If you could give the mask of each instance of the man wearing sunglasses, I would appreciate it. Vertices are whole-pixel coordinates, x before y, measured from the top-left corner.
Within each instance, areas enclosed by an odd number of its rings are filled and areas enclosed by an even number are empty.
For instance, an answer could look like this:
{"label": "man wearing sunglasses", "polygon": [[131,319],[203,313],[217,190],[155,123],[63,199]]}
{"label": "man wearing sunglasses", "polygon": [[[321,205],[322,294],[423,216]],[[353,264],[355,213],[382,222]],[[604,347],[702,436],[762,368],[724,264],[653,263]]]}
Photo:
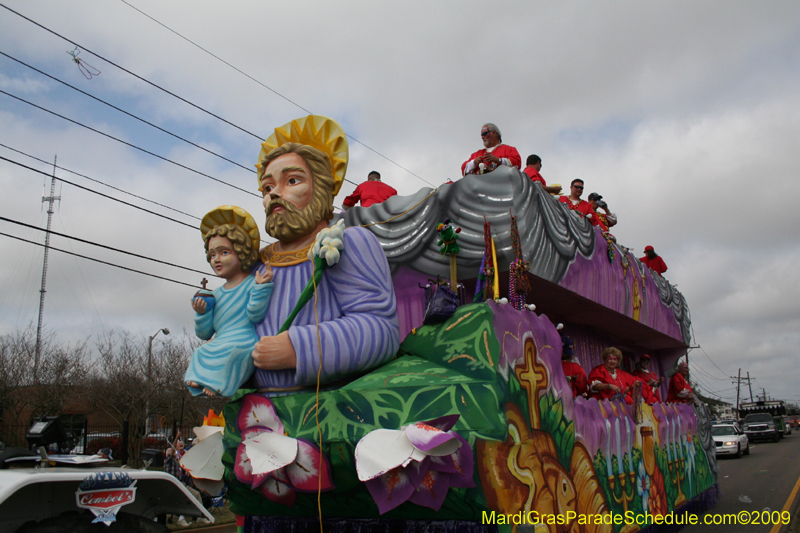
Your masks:
{"label": "man wearing sunglasses", "polygon": [[559,201],[567,205],[569,208],[578,212],[583,216],[587,217],[593,225],[596,225],[597,216],[590,203],[580,198],[583,192],[584,186],[583,180],[579,179],[574,179],[571,183],[570,192],[569,196],[560,195]]}
{"label": "man wearing sunglasses", "polygon": [[484,174],[493,171],[500,165],[513,166],[519,170],[521,167],[521,157],[516,148],[502,144],[501,134],[497,126],[491,123],[487,123],[482,126],[481,133],[484,148],[472,154],[469,159],[462,164],[462,175],[473,174]]}

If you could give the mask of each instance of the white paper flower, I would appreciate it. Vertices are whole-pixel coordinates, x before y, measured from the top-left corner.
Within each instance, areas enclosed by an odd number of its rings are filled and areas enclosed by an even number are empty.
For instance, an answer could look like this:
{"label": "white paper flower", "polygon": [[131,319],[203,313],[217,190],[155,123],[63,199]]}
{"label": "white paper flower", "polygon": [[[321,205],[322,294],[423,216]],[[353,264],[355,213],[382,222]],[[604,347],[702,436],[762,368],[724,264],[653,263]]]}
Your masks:
{"label": "white paper flower", "polygon": [[324,228],[317,234],[314,245],[310,249],[308,253],[309,260],[313,261],[318,257],[325,259],[329,267],[337,263],[340,257],[340,251],[343,250],[343,235],[345,227],[344,220],[339,220],[336,224],[328,228]]}
{"label": "white paper flower", "polygon": [[247,394],[243,399],[237,423],[241,432],[242,442],[238,445],[234,466],[234,474],[239,481],[261,491],[264,496],[273,501],[289,506],[294,505],[298,492],[328,491],[334,488],[329,461],[316,445],[304,439],[296,439],[283,434],[284,428],[271,401],[257,394]]}
{"label": "white paper flower", "polygon": [[450,487],[473,487],[473,457],[471,448],[465,439],[451,429],[460,415],[449,415],[427,422],[418,422],[397,430],[379,429],[372,431],[359,441],[355,450],[356,469],[359,480],[366,482],[367,487],[382,514],[400,505],[406,501],[431,508],[438,511],[445,499]]}
{"label": "white paper flower", "polygon": [[223,419],[215,414],[210,409],[208,417],[204,417],[204,425],[194,428],[196,439],[193,446],[183,455],[180,461],[181,466],[191,475],[197,488],[204,490],[211,494],[218,494],[223,486],[224,467],[222,462],[224,427],[219,425],[205,425],[211,423],[223,423]]}

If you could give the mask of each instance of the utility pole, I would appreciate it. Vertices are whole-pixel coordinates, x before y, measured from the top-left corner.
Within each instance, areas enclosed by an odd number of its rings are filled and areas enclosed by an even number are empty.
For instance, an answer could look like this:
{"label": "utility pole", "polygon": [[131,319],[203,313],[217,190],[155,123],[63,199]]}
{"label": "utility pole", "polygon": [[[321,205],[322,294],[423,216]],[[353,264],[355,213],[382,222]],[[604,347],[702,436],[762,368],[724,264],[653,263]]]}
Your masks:
{"label": "utility pole", "polygon": [[750,379],[749,372],[748,370],[747,377],[748,384],[750,395],[750,401],[753,402],[753,397],[751,384]]}
{"label": "utility pole", "polygon": [[739,408],[740,392],[741,372],[741,368],[739,368],[737,380],[737,390],[736,409],[736,413],[737,419],[739,416]]}
{"label": "utility pole", "polygon": [[40,295],[39,311],[34,366],[34,383],[38,383],[38,371],[41,352],[41,337],[43,325],[43,316],[46,287],[46,278],[48,262],[50,235],[52,216],[54,212],[53,205],[56,200],[60,200],[60,196],[55,196],[55,178],[57,155],[54,158],[53,173],[50,186],[50,196],[42,196],[42,203],[48,202],[48,213],[42,276]]}

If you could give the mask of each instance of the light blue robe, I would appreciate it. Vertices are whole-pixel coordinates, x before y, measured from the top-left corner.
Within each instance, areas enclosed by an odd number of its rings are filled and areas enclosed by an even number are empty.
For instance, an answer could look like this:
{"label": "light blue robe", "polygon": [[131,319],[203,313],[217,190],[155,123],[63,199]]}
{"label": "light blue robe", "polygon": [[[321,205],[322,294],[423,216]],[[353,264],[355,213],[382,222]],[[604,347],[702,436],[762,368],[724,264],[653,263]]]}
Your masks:
{"label": "light blue robe", "polygon": [[[255,368],[251,354],[255,344],[259,339],[254,326],[264,319],[275,283],[256,284],[254,276],[250,275],[237,286],[231,289],[220,287],[214,290],[215,306],[204,314],[195,314],[195,332],[200,339],[209,340],[213,335],[214,339],[200,346],[195,350],[183,381],[193,381],[206,388],[213,390],[219,395],[229,397],[245,382],[249,379]],[[202,388],[190,388],[193,395],[202,395]]]}

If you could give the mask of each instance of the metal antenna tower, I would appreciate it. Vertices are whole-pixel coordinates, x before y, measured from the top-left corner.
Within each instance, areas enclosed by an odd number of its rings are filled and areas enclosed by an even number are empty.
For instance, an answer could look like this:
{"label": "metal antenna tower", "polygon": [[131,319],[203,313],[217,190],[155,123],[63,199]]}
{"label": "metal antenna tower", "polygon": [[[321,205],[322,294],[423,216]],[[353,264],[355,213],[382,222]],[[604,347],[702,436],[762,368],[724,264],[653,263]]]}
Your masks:
{"label": "metal antenna tower", "polygon": [[38,382],[38,372],[41,349],[41,336],[43,324],[43,316],[46,287],[46,278],[48,262],[50,235],[52,216],[54,212],[53,205],[56,200],[60,200],[60,196],[55,196],[55,178],[57,155],[54,158],[53,173],[50,186],[50,196],[42,196],[42,203],[48,202],[48,214],[43,266],[42,279],[40,293],[39,313],[38,320],[34,369],[34,382]]}

